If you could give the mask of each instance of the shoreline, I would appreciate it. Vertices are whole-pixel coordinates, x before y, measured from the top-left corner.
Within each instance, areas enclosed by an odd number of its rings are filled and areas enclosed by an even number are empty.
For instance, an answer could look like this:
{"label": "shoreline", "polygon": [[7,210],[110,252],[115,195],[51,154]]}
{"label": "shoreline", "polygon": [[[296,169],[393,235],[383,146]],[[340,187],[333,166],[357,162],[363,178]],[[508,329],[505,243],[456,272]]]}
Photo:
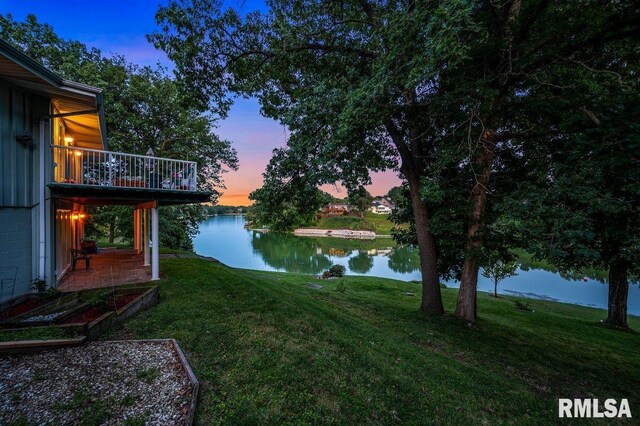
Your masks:
{"label": "shoreline", "polygon": [[[391,239],[392,235],[378,234],[372,231],[355,230],[345,229],[327,229],[305,228],[297,228],[290,232],[287,232],[296,236],[305,237],[325,237],[349,239],[371,240],[376,239]],[[263,233],[271,232],[268,228],[246,228],[252,231]]]}
{"label": "shoreline", "polygon": [[391,238],[391,235],[381,235],[377,234],[373,231],[342,229],[327,229],[305,228],[298,228],[293,231],[293,234],[297,236],[322,237],[330,237],[352,239],[365,239],[370,240],[378,238]]}

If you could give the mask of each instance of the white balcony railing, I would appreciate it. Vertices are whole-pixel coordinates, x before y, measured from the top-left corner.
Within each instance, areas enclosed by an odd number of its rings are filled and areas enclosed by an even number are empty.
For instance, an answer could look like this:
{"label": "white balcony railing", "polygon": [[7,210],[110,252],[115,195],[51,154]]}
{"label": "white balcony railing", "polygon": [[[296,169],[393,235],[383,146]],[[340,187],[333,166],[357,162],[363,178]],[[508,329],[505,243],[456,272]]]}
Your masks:
{"label": "white balcony railing", "polygon": [[197,191],[197,163],[192,161],[179,160],[106,151],[66,146],[54,145],[52,149],[53,167],[53,179],[55,183],[104,186],[130,188],[147,188],[163,190],[174,190]]}

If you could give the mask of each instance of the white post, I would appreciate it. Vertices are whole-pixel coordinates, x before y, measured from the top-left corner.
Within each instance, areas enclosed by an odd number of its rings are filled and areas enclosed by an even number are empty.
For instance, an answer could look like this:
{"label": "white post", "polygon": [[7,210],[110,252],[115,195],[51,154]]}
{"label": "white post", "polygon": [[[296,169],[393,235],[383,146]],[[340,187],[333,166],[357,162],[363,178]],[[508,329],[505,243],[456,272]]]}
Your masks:
{"label": "white post", "polygon": [[143,209],[143,244],[144,262],[144,266],[150,266],[149,240],[149,228],[148,209]]}
{"label": "white post", "polygon": [[152,251],[152,280],[159,280],[159,223],[158,206],[152,208]]}

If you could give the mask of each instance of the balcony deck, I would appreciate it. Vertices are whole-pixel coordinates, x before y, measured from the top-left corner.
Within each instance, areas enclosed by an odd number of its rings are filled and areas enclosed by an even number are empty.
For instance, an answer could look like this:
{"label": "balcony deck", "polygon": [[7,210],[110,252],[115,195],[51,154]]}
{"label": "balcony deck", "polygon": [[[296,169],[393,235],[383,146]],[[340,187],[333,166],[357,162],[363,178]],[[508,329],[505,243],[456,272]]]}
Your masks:
{"label": "balcony deck", "polygon": [[53,167],[53,179],[48,185],[54,198],[67,199],[84,204],[136,204],[153,200],[162,205],[196,203],[207,202],[212,193],[198,190],[197,181],[197,162],[191,161],[179,160],[74,147],[53,145],[52,149]]}

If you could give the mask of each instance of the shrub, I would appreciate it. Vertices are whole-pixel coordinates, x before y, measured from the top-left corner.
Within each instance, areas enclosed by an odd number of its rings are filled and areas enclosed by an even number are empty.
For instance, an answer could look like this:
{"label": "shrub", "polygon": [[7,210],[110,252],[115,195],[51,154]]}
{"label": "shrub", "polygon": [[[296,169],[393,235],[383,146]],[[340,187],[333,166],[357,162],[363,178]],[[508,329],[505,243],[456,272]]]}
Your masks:
{"label": "shrub", "polygon": [[335,277],[342,277],[344,276],[346,272],[346,268],[342,265],[334,265],[329,268],[328,273],[329,271],[330,276]]}
{"label": "shrub", "polygon": [[530,303],[526,302],[522,302],[518,300],[516,300],[515,303],[516,309],[527,311],[532,311],[531,306],[530,308]]}

